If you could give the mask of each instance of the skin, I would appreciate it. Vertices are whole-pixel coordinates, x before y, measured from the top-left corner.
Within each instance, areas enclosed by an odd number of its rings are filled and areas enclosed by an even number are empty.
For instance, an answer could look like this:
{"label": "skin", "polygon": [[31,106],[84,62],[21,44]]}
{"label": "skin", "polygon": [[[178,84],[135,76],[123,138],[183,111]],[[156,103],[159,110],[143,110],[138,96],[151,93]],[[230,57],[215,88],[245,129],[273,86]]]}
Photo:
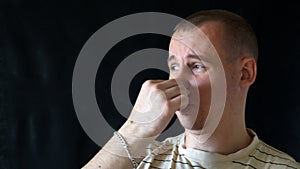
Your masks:
{"label": "skin", "polygon": [[[222,23],[214,21],[203,24],[199,27],[202,31],[209,39],[218,53],[222,62],[225,73],[227,86],[227,93],[226,102],[222,118],[217,128],[212,135],[206,142],[201,144],[197,141],[197,137],[200,134],[209,110],[211,95],[211,81],[209,75],[214,74],[216,70],[216,66],[210,63],[210,58],[205,56],[205,52],[210,50],[207,40],[196,39],[192,44],[200,46],[197,52],[204,53],[203,60],[188,56],[195,55],[195,52],[184,44],[185,39],[178,40],[174,38],[171,39],[169,50],[174,58],[169,63],[170,66],[175,65],[177,70],[170,68],[170,73],[173,78],[185,77],[188,82],[195,81],[197,82],[195,87],[198,88],[200,99],[200,106],[196,120],[185,115],[180,111],[175,112],[181,123],[186,129],[186,147],[198,149],[211,152],[215,152],[223,154],[229,154],[237,151],[249,145],[252,139],[248,134],[246,128],[244,115],[246,98],[249,86],[254,82],[256,75],[256,62],[252,57],[247,55],[239,57],[234,63],[228,63],[228,58],[232,52],[221,45],[224,43],[225,35],[224,29],[218,29],[223,27]],[[178,32],[178,37],[185,37],[186,32]],[[191,129],[190,127],[191,123],[194,123]],[[245,53],[240,52],[240,56]],[[218,81],[211,80],[216,83]]]}
{"label": "skin", "polygon": [[[222,45],[224,42],[225,34],[222,23],[209,21],[199,26],[200,30],[208,37],[218,53],[223,64],[226,78],[227,88],[226,102],[223,114],[218,126],[209,139],[205,143],[200,143],[196,140],[203,128],[210,106],[211,92],[211,83],[217,83],[219,79],[213,76],[217,71],[216,65],[210,61],[209,53],[211,49],[207,40],[201,39],[193,39],[189,42],[198,49],[197,53],[185,45],[189,32],[187,31],[179,31],[174,34],[169,46],[170,56],[168,62],[170,69],[170,80],[150,80],[144,83],[130,116],[123,126],[120,128],[119,133],[124,137],[128,144],[132,149],[132,153],[135,153],[134,146],[145,141],[146,138],[154,138],[160,134],[170,121],[172,117],[176,114],[182,125],[186,130],[186,135],[185,139],[186,147],[223,154],[229,154],[237,151],[249,145],[252,139],[247,133],[246,128],[244,115],[246,98],[249,87],[255,80],[256,74],[256,63],[252,56],[246,54],[242,51],[239,52],[240,57],[233,63],[227,63],[226,58],[231,55],[230,49],[225,49]],[[130,161],[126,155],[122,156],[120,153],[111,151],[111,146],[119,151],[124,153],[124,147],[116,148],[120,143],[113,137],[100,151],[84,168],[132,168]],[[200,52],[203,54],[202,60],[197,57],[191,57]],[[142,117],[150,118],[149,121],[140,122]],[[142,159],[136,158],[137,162]]]}

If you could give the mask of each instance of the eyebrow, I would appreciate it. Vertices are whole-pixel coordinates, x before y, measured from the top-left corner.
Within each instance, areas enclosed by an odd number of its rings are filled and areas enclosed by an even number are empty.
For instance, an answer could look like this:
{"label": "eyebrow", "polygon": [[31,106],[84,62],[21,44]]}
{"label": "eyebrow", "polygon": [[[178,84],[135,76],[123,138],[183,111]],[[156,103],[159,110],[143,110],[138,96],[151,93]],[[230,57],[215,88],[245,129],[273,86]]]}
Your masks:
{"label": "eyebrow", "polygon": [[[199,56],[190,54],[190,55],[185,56],[188,58],[196,59],[200,61],[202,60]],[[170,55],[167,60],[167,62],[169,62],[173,60],[177,60],[174,55]]]}
{"label": "eyebrow", "polygon": [[177,60],[176,59],[174,55],[170,55],[167,60],[168,63],[173,60]]}

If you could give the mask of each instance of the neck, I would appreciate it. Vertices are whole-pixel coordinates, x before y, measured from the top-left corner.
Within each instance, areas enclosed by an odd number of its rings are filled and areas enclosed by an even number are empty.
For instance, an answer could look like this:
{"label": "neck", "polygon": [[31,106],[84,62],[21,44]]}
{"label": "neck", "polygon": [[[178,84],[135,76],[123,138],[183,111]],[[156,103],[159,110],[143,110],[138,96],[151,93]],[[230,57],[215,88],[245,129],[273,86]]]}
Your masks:
{"label": "neck", "polygon": [[[187,148],[192,148],[210,152],[214,152],[222,154],[230,154],[242,149],[246,147],[251,143],[252,139],[249,135],[246,128],[244,118],[237,119],[237,117],[233,118],[226,118],[226,116],[224,113],[225,117],[223,116],[221,121],[218,126],[214,132],[206,142],[202,143],[196,140],[197,136],[197,134],[195,134],[200,132],[194,131],[186,130],[186,138],[185,143]],[[233,119],[234,120],[229,120],[229,119]]]}

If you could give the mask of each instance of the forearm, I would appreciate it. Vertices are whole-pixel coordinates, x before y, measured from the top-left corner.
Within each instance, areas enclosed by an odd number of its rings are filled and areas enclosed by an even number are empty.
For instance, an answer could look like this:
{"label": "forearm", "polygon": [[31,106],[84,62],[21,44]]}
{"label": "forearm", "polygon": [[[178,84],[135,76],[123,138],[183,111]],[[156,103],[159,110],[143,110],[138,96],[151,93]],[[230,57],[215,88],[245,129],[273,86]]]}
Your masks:
{"label": "forearm", "polygon": [[119,130],[119,137],[116,133],[105,145],[93,158],[89,163],[84,166],[83,169],[95,169],[102,168],[106,169],[115,168],[125,169],[129,168],[133,169],[133,164],[131,159],[138,163],[146,156],[146,149],[148,145],[152,143],[155,137],[137,137],[142,135],[137,131],[139,131],[138,126],[131,123],[129,126],[127,121],[124,126]]}
{"label": "forearm", "polygon": [[[180,109],[180,104],[184,97],[180,95],[180,88],[175,79],[165,81],[161,80],[151,80],[144,83],[138,97],[134,107],[128,119],[119,130],[121,137],[113,136],[107,144],[102,149],[83,169],[108,168],[118,168],[124,169],[129,168],[133,168],[133,164],[131,159],[133,159],[138,162],[147,155],[146,150],[147,146],[152,143],[155,138],[163,131],[174,115],[176,110]],[[130,156],[134,157],[130,158]]]}
{"label": "forearm", "polygon": [[109,169],[113,168],[124,169],[131,169],[133,168],[131,162],[129,158],[118,156],[102,148],[93,158],[93,159],[88,162],[82,169]]}
{"label": "forearm", "polygon": [[[116,136],[113,136],[107,143],[83,168],[84,169],[100,169],[98,168],[105,169],[117,168],[120,169],[132,169],[133,167],[132,163],[126,152],[124,148]],[[138,163],[141,159],[142,158],[135,158],[135,159]]]}

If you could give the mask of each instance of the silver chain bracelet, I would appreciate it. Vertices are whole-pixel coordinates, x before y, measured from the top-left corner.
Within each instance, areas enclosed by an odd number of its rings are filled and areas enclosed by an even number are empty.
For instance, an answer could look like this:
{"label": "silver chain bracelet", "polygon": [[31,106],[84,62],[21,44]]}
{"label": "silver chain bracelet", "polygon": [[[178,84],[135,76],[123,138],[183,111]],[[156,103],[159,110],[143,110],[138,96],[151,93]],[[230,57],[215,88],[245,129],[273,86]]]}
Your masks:
{"label": "silver chain bracelet", "polygon": [[128,146],[125,140],[119,132],[115,131],[114,133],[119,139],[127,154],[129,158],[130,159],[133,166],[133,169],[136,169],[138,166],[138,164],[132,156],[130,152],[129,151]]}

